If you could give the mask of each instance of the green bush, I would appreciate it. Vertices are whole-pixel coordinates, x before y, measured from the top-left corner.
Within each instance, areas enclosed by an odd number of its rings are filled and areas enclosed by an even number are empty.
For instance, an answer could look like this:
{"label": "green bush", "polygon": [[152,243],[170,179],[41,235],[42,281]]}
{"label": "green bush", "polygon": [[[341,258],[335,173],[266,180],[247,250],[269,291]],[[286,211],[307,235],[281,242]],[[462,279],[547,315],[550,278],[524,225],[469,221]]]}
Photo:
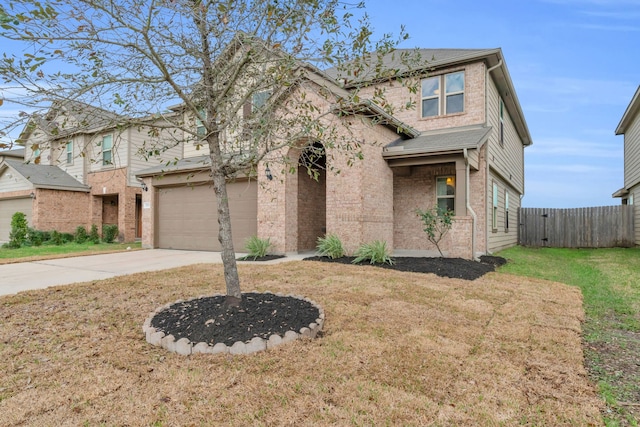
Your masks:
{"label": "green bush", "polygon": [[436,246],[442,258],[444,256],[439,246],[439,243],[446,233],[451,229],[454,218],[454,211],[443,209],[437,206],[424,211],[420,210],[415,211],[424,224],[424,231],[427,235],[427,239]]}
{"label": "green bush", "polygon": [[74,237],[74,241],[77,243],[81,244],[86,242],[87,241],[89,237],[86,228],[83,226],[78,226],[75,233]]}
{"label": "green bush", "polygon": [[248,259],[253,258],[254,260],[262,257],[266,256],[271,245],[270,239],[261,239],[256,236],[251,236],[245,243],[245,248],[248,253],[249,254],[243,258]]}
{"label": "green bush", "polygon": [[100,236],[98,232],[98,229],[96,224],[92,224],[90,231],[88,240],[92,243],[97,244],[101,243],[100,242]]}
{"label": "green bush", "polygon": [[117,225],[113,224],[109,225],[103,225],[103,241],[106,243],[113,243],[118,235],[118,229]]}
{"label": "green bush", "polygon": [[319,237],[317,240],[317,244],[316,248],[319,255],[322,256],[326,256],[332,259],[340,258],[344,256],[345,252],[341,241],[337,235],[333,234],[329,234],[324,237]]}
{"label": "green bush", "polygon": [[374,242],[363,244],[358,248],[355,254],[355,258],[352,262],[355,264],[368,260],[372,264],[385,264],[393,265],[394,263],[386,246],[386,242],[377,240]]}
{"label": "green bush", "polygon": [[62,234],[56,230],[52,230],[54,231],[51,231],[51,238],[50,240],[53,245],[59,246],[63,244],[64,244],[64,239]]}
{"label": "green bush", "polygon": [[[28,229],[27,238],[27,244],[31,246],[41,246],[45,240],[45,234],[42,232],[38,230],[31,228]],[[49,237],[48,234],[47,237]]]}
{"label": "green bush", "polygon": [[13,214],[11,222],[11,229],[9,237],[8,248],[19,248],[25,244],[27,236],[28,230],[28,223],[25,214],[21,212],[17,212]]}

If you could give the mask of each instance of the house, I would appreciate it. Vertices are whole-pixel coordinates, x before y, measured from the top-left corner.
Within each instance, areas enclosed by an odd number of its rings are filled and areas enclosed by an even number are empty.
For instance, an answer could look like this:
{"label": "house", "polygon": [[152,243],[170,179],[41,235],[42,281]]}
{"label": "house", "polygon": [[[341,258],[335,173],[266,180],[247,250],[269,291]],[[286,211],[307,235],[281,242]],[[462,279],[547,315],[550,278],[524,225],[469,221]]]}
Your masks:
{"label": "house", "polygon": [[[362,91],[361,98],[374,98],[376,89],[385,90],[387,101],[397,106],[398,113],[390,114],[369,99],[341,110],[334,119],[359,136],[362,160],[349,165],[345,159],[323,145],[322,139],[301,141],[298,146],[284,148],[274,156],[263,159],[253,171],[228,182],[229,199],[235,248],[241,250],[245,239],[253,235],[270,239],[275,253],[301,252],[315,249],[317,238],[330,233],[336,234],[351,253],[362,243],[383,239],[395,253],[438,254],[426,238],[416,210],[438,206],[455,211],[454,227],[439,244],[448,257],[473,258],[517,244],[517,214],[524,191],[524,148],[532,143],[528,128],[504,59],[501,49],[421,49],[421,57],[431,59],[422,71],[419,94],[413,94],[396,80],[374,83]],[[210,179],[208,157],[186,144],[182,159],[172,167],[150,168],[137,173],[150,191],[142,193],[142,242],[144,247],[209,250],[219,250],[216,207]],[[360,83],[346,81],[334,70],[320,71],[309,68],[306,73],[311,84],[321,86],[337,99]],[[324,168],[316,180],[309,177],[303,165],[311,149]],[[284,172],[277,162],[277,156],[285,156],[298,167],[295,173]],[[326,112],[336,108],[329,100],[317,98],[317,111]],[[416,109],[402,109],[410,100],[418,104]]]}
{"label": "house", "polygon": [[[629,205],[634,205],[634,201],[640,201],[640,85],[634,95],[615,131],[615,135],[623,135],[624,141],[624,187],[613,193],[613,197],[617,198],[621,198],[622,204]],[[634,208],[635,239],[635,243],[640,245],[640,210]]]}
{"label": "house", "polygon": [[[150,166],[138,152],[150,138],[144,126],[119,127],[117,115],[106,110],[78,102],[53,103],[46,115],[33,115],[18,139],[23,146],[21,158],[0,156],[0,241],[8,240],[12,215],[16,212],[23,212],[27,217],[30,227],[41,230],[52,230],[73,233],[79,225],[89,229],[94,223],[101,230],[102,225],[117,224],[121,241],[132,241],[141,238],[142,183],[135,178],[135,172]],[[165,152],[167,158],[181,156],[182,150],[178,147]]]}

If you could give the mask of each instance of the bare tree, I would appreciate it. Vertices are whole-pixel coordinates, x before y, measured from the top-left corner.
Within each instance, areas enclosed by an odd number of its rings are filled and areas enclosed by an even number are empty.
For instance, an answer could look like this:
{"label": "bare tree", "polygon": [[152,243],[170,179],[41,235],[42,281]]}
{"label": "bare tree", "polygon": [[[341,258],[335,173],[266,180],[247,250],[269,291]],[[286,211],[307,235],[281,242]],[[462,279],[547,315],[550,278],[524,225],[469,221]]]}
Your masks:
{"label": "bare tree", "polygon": [[[238,303],[241,295],[233,245],[226,182],[240,172],[255,172],[256,165],[268,155],[304,140],[313,141],[321,138],[324,146],[356,159],[361,156],[358,137],[338,128],[340,116],[371,110],[370,121],[382,120],[384,109],[392,108],[384,100],[384,90],[374,90],[371,101],[363,102],[357,93],[367,84],[394,77],[420,59],[404,52],[393,60],[394,67],[385,66],[397,43],[407,38],[402,28],[397,38],[387,34],[374,43],[363,4],[352,5],[336,0],[54,0],[10,0],[0,5],[1,37],[22,43],[22,52],[4,55],[0,62],[0,74],[4,82],[2,98],[31,111],[40,111],[56,101],[72,100],[86,102],[117,113],[119,126],[151,125],[171,130],[172,144],[194,143],[208,150],[219,219],[219,234],[229,303]],[[166,150],[168,142],[150,137],[142,155],[150,155]],[[340,82],[327,77],[321,70],[330,67],[342,77]],[[17,123],[4,123],[5,134]]]}

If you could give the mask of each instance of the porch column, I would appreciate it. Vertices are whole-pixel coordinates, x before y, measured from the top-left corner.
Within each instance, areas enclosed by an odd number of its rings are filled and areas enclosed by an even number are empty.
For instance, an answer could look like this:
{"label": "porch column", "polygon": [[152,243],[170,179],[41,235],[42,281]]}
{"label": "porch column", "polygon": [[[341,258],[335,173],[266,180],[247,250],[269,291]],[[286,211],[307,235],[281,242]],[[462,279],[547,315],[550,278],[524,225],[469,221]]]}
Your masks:
{"label": "porch column", "polygon": [[466,203],[466,168],[465,164],[464,159],[460,158],[455,161],[456,174],[455,205],[455,216],[467,216]]}

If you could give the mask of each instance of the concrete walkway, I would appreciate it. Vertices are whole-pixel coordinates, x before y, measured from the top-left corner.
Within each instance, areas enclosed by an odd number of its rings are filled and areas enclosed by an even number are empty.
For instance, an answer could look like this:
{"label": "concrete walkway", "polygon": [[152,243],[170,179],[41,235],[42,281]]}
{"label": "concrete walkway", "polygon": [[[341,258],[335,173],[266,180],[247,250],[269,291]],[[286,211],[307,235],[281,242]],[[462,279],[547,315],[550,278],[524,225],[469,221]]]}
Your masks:
{"label": "concrete walkway", "polygon": [[[38,261],[0,265],[0,295],[8,295],[27,290],[42,289],[51,286],[61,285],[105,279],[117,276],[148,271],[153,271],[203,263],[221,263],[220,252],[214,252],[154,249],[102,254]],[[300,259],[304,256],[294,256],[267,262],[272,263]]]}

